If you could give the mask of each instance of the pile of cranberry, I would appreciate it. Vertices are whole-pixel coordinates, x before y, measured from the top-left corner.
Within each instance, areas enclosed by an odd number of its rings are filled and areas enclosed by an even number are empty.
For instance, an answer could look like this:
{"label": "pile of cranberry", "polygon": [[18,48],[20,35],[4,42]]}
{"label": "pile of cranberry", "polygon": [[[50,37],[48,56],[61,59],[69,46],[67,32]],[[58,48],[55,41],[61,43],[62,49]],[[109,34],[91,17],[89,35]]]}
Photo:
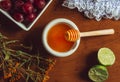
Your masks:
{"label": "pile of cranberry", "polygon": [[0,8],[4,10],[10,14],[16,21],[21,22],[28,24],[32,22],[41,11],[45,6],[48,0],[47,1],[45,0],[4,0],[0,1]]}

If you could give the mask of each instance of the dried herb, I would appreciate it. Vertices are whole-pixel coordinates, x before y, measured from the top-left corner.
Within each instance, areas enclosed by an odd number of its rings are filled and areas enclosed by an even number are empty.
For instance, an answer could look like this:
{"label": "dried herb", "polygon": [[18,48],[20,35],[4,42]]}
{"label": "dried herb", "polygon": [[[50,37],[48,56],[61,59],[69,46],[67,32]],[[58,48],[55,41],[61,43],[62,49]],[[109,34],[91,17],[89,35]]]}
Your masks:
{"label": "dried herb", "polygon": [[19,41],[15,40],[10,40],[6,37],[1,34],[0,35],[0,71],[2,71],[4,76],[4,79],[8,79],[9,81],[10,82],[15,82],[20,79],[23,78],[24,78],[26,82],[30,82],[28,81],[31,80],[34,82],[41,82],[45,81],[48,77],[47,74],[48,72],[55,63],[56,62],[52,59],[45,58],[41,57],[40,56],[39,54],[35,55],[32,55],[27,53],[20,50],[16,50],[10,47],[17,42]]}

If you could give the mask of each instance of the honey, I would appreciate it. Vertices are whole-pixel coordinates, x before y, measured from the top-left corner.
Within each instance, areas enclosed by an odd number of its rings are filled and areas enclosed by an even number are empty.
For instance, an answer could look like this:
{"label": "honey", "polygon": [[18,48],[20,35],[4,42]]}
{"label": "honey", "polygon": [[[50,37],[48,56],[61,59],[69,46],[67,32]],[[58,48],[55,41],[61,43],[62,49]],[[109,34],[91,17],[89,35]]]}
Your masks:
{"label": "honey", "polygon": [[70,29],[71,29],[69,25],[62,23],[61,23],[54,25],[49,31],[47,37],[47,41],[49,45],[53,50],[61,52],[65,52],[69,50],[70,50],[74,43],[74,42],[67,41],[65,38],[65,34],[67,30],[68,31]]}

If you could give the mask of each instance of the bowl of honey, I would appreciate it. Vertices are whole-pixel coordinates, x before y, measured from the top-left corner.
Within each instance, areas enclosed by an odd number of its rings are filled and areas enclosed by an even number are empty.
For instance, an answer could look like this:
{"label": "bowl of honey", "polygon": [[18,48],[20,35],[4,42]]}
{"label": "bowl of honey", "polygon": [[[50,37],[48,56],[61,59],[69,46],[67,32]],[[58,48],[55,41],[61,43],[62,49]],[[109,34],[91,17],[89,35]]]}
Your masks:
{"label": "bowl of honey", "polygon": [[65,57],[73,54],[77,49],[79,45],[80,41],[80,39],[76,40],[78,41],[72,42],[68,41],[65,39],[65,35],[66,31],[67,31],[72,28],[73,29],[79,30],[75,24],[75,22],[74,24],[71,20],[63,18],[58,18],[53,20],[49,23],[48,23],[43,31],[42,40],[44,41],[42,41],[45,48],[48,52],[54,56],[59,57]]}

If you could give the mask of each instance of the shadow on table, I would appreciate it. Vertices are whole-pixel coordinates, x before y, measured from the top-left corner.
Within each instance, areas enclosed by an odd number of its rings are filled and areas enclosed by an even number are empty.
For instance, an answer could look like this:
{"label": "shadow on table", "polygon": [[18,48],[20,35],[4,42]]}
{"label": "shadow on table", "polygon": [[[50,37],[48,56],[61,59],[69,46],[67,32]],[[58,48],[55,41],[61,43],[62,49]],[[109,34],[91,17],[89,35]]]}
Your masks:
{"label": "shadow on table", "polygon": [[3,27],[0,27],[0,30],[4,31],[10,34],[14,32],[20,31],[22,29],[19,27],[13,22],[5,16],[4,15],[0,13],[0,25]]}
{"label": "shadow on table", "polygon": [[42,37],[43,27],[38,27],[40,28],[35,28],[34,30],[30,31],[30,32],[26,37],[23,43],[25,43],[25,45],[28,45],[33,47],[31,53],[35,53],[39,52],[40,54],[40,56],[45,57],[53,57],[50,55],[49,54],[45,49],[42,42]]}
{"label": "shadow on table", "polygon": [[86,66],[82,71],[81,73],[80,71],[80,77],[83,78],[83,79],[88,81],[89,82],[93,82],[91,81],[90,80],[88,76],[88,72],[91,67],[100,63],[98,62],[97,57],[97,51],[94,52],[90,53],[86,59]]}

